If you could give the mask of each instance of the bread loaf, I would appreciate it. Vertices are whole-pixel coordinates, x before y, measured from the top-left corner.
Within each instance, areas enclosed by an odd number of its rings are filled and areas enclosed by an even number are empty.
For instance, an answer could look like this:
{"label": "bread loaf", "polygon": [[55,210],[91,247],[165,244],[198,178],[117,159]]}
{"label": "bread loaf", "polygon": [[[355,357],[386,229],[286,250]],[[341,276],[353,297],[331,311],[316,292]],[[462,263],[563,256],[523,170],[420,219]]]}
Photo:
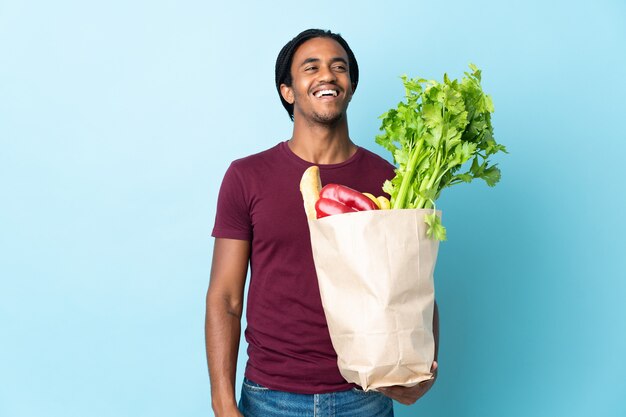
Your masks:
{"label": "bread loaf", "polygon": [[319,197],[321,186],[321,180],[318,166],[311,166],[304,172],[300,182],[300,189],[303,199],[305,211],[308,219],[312,220],[317,219],[317,215],[315,205]]}

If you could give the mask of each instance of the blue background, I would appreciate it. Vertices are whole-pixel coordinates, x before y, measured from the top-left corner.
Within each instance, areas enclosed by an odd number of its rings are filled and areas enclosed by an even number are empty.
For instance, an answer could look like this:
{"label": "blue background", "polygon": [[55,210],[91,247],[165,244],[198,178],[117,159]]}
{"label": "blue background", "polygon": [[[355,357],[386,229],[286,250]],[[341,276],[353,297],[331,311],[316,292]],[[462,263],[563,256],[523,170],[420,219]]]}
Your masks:
{"label": "blue background", "polygon": [[204,303],[212,250],[211,231],[218,187],[229,161],[267,148],[290,137],[292,125],[279,102],[273,82],[274,59],[284,43],[306,27],[330,28],[345,35],[359,61],[362,76],[349,112],[351,136],[359,145],[389,156],[373,142],[379,126],[378,116],[402,99],[401,74],[440,79],[444,71],[458,78],[472,61],[483,70],[484,88],[495,99],[495,136],[511,153],[498,159],[504,178],[494,190],[480,183],[451,188],[439,200],[450,239],[442,245],[435,279],[441,314],[440,378],[431,392],[412,407],[396,405],[397,416],[626,416],[626,299],[625,188],[626,4],[622,1],[521,1],[271,2],[146,1],[5,0],[0,3],[0,416],[211,416],[203,337]]}

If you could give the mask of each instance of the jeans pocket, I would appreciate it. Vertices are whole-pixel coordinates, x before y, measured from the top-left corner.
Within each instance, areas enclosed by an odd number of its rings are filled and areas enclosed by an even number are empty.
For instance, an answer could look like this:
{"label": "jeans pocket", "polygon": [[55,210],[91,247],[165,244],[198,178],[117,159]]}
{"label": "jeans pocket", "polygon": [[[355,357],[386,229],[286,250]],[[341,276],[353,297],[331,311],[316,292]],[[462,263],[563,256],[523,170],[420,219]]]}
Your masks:
{"label": "jeans pocket", "polygon": [[352,389],[338,396],[336,406],[338,411],[337,417],[371,416],[384,417],[393,417],[393,403],[391,398],[387,397],[380,392],[371,390],[367,391],[357,388]]}
{"label": "jeans pocket", "polygon": [[249,391],[261,392],[265,391],[269,391],[269,388],[268,388],[248,379],[244,377],[243,384],[243,388]]}

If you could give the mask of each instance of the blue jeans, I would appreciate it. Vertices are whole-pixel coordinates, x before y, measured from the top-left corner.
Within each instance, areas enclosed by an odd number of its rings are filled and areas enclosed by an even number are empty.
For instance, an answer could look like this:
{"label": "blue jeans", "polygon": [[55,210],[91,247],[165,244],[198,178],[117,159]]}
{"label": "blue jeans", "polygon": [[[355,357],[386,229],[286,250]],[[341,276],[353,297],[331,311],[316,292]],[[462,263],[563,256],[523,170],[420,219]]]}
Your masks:
{"label": "blue jeans", "polygon": [[300,394],[271,390],[245,378],[243,383],[241,396],[238,409],[247,417],[393,417],[393,407],[391,399],[377,392],[366,392],[356,389],[325,394]]}

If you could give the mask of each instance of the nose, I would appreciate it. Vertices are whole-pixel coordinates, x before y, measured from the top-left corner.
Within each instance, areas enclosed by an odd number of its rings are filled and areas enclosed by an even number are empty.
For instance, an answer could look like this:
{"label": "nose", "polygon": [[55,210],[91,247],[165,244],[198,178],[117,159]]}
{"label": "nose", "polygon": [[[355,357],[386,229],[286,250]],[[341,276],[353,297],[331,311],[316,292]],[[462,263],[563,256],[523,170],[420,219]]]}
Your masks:
{"label": "nose", "polygon": [[320,82],[334,82],[338,79],[337,78],[335,73],[330,66],[321,66],[319,74],[320,78]]}

